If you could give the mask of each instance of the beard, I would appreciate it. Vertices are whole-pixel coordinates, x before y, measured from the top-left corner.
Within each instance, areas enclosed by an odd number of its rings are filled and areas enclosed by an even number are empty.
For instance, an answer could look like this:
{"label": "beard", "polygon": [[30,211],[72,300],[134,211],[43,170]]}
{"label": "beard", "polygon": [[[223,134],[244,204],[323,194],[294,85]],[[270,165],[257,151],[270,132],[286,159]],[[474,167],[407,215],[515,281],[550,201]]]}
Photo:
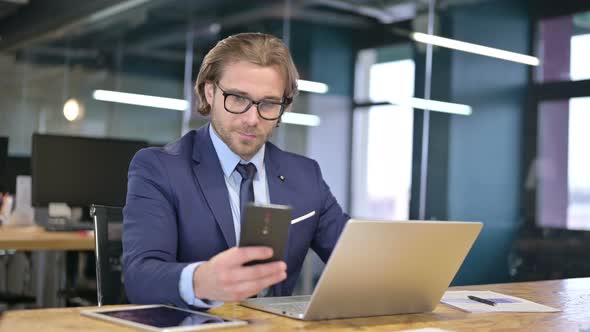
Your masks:
{"label": "beard", "polygon": [[[272,134],[272,130],[268,133],[266,133],[260,128],[243,125],[234,127],[230,124],[225,124],[212,116],[211,122],[216,132],[223,142],[235,153],[245,160],[249,160],[257,153],[270,137]],[[255,138],[249,138],[241,136],[241,133],[255,136]]]}

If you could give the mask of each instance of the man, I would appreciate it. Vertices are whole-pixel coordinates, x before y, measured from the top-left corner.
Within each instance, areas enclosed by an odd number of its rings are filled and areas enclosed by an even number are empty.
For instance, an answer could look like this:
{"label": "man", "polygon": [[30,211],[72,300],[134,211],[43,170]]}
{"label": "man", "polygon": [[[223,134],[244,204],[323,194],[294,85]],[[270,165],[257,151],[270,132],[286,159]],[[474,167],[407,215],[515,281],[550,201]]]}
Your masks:
{"label": "man", "polygon": [[[220,41],[204,58],[195,87],[199,100],[199,113],[210,116],[210,124],[187,134],[163,148],[150,148],[139,151],[133,159],[129,169],[127,202],[124,209],[123,262],[126,292],[132,303],[169,303],[182,307],[210,308],[226,301],[239,301],[268,290],[273,296],[284,296],[292,293],[308,249],[312,248],[326,262],[348,218],[342,211],[323,179],[317,161],[283,151],[267,141],[297,93],[297,72],[287,48],[278,38],[264,34],[248,33],[235,35]],[[293,218],[308,215],[312,217],[291,226],[284,261],[244,266],[249,261],[271,258],[273,249],[264,247],[236,247],[242,225],[241,209],[246,202],[251,201],[289,205],[293,208]]]}

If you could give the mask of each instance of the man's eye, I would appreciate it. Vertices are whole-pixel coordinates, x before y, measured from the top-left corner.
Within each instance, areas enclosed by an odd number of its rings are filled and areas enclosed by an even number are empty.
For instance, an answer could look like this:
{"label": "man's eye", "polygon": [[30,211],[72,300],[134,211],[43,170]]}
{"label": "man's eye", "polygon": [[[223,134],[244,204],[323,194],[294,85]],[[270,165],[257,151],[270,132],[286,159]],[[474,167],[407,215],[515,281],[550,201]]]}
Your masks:
{"label": "man's eye", "polygon": [[238,103],[247,103],[250,101],[245,97],[237,95],[231,95],[231,96],[233,100],[234,101]]}

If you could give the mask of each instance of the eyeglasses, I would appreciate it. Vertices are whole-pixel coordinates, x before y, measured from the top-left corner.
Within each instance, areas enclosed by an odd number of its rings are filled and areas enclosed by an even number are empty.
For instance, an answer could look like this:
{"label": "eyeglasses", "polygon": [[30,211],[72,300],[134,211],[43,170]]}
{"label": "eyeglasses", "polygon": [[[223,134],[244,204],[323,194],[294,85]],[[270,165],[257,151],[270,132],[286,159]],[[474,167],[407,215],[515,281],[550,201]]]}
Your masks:
{"label": "eyeglasses", "polygon": [[287,106],[292,102],[292,98],[283,97],[283,102],[276,102],[264,100],[255,101],[245,96],[233,93],[227,92],[219,86],[219,82],[215,82],[216,86],[221,90],[224,97],[224,107],[226,111],[235,114],[241,114],[246,112],[250,109],[252,105],[256,105],[257,111],[261,118],[267,120],[275,120],[280,118],[286,106]]}

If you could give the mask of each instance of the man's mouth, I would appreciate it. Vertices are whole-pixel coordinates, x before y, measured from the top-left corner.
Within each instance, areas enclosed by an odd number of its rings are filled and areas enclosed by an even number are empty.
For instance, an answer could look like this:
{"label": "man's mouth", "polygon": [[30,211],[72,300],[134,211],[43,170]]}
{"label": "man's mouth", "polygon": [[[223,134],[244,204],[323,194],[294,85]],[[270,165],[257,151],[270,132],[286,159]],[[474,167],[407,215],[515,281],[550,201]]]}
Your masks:
{"label": "man's mouth", "polygon": [[242,132],[239,132],[240,137],[247,139],[255,139],[256,137],[256,135],[254,134]]}

